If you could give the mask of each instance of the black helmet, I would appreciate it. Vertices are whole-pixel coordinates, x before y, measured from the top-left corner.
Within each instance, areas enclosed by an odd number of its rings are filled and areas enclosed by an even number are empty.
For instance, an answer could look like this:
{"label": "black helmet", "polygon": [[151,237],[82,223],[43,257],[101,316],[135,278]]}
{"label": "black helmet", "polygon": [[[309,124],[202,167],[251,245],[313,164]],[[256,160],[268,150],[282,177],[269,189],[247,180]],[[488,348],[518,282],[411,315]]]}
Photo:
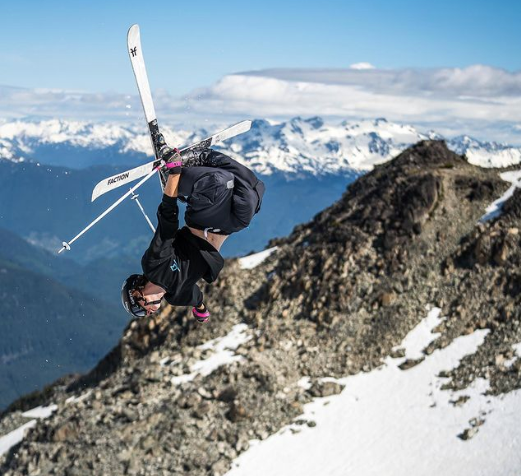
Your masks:
{"label": "black helmet", "polygon": [[147,315],[146,309],[140,305],[137,299],[133,295],[134,291],[140,287],[142,287],[146,284],[147,280],[144,275],[137,274],[133,274],[126,279],[123,283],[121,291],[121,298],[123,306],[128,313],[136,317],[143,317]]}

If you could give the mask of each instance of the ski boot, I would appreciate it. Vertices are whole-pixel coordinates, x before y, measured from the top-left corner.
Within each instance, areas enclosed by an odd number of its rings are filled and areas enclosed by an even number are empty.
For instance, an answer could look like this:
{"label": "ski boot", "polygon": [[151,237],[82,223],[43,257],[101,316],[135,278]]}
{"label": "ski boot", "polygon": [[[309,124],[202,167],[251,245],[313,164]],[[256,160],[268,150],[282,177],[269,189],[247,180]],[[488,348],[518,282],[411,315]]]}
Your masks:
{"label": "ski boot", "polygon": [[215,167],[216,165],[210,156],[212,151],[210,148],[202,147],[194,147],[180,152],[181,159],[183,163],[184,168],[203,166]]}
{"label": "ski boot", "polygon": [[193,315],[199,323],[204,323],[208,322],[210,315],[210,313],[206,307],[204,303],[202,303],[202,309],[198,309],[197,307],[193,307],[192,312]]}
{"label": "ski boot", "polygon": [[155,132],[152,136],[154,147],[157,152],[158,158],[166,163],[172,162],[178,160],[180,160],[179,151],[178,149],[169,147],[165,140],[163,135],[159,132]]}

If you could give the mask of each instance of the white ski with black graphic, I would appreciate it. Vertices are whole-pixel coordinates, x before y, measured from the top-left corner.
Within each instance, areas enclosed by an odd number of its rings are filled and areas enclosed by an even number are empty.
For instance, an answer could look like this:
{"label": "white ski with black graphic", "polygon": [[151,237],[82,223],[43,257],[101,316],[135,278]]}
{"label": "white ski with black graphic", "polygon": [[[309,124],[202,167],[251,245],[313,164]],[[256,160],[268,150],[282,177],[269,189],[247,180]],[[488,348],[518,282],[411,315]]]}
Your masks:
{"label": "white ski with black graphic", "polygon": [[160,160],[160,151],[162,147],[166,146],[164,140],[160,134],[151,92],[147,74],[141,45],[139,25],[135,24],[128,31],[127,39],[128,51],[145,115],[149,130],[153,149],[156,160]]}
{"label": "white ski with black graphic", "polygon": [[[161,165],[159,160],[155,160],[124,172],[116,174],[101,181],[94,188],[92,194],[92,202],[100,196],[123,185],[125,185],[146,175],[151,171]],[[220,142],[236,136],[250,130],[252,121],[246,120],[225,129],[201,141],[181,149],[181,152],[192,148],[201,147],[210,147]]]}

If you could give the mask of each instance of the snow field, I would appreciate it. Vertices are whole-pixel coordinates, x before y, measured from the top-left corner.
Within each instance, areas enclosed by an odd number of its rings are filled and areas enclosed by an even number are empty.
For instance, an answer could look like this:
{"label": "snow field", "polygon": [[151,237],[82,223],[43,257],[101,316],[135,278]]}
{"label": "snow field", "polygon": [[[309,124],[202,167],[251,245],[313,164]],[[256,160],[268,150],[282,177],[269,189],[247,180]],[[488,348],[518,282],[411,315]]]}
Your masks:
{"label": "snow field", "polygon": [[[416,366],[404,371],[397,366],[407,358],[417,358],[423,349],[436,337],[431,330],[441,322],[439,315],[440,310],[435,308],[401,343],[407,353],[405,358],[393,359],[388,356],[381,368],[337,380],[346,387],[339,395],[317,399],[305,406],[303,415],[297,418],[316,422],[316,427],[292,424],[263,441],[252,441],[250,449],[240,456],[227,476],[295,475],[302,476],[402,476],[406,474],[418,476],[483,476],[487,475],[518,476],[521,465],[521,439],[519,435],[521,395],[519,391],[500,397],[485,396],[489,383],[479,378],[468,388],[460,392],[441,391],[441,387],[446,380],[437,376],[441,371],[453,369],[465,355],[474,353],[483,342],[488,331],[480,330],[455,340],[447,348],[435,351]],[[472,439],[465,441],[457,437],[476,420],[486,420]],[[461,396],[470,396],[469,400],[461,406],[451,403]]]}
{"label": "snow field", "polygon": [[2,437],[0,437],[0,456],[6,453],[14,446],[20,443],[23,439],[25,435],[25,431],[30,428],[34,427],[36,424],[36,420],[30,420],[30,421],[21,426]]}
{"label": "snow field", "polygon": [[51,416],[53,412],[57,411],[57,405],[51,405],[46,407],[40,406],[25,412],[21,415],[26,418],[45,419]]}

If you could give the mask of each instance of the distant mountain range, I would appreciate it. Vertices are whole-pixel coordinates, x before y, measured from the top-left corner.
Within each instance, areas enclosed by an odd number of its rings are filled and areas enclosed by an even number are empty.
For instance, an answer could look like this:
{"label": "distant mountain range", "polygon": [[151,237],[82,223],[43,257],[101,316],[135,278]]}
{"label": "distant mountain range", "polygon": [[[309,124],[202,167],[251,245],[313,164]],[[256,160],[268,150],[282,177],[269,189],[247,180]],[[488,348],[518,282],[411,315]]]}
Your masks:
{"label": "distant mountain range", "polygon": [[31,245],[14,234],[0,228],[0,286],[1,290],[0,313],[0,410],[20,395],[39,389],[45,384],[68,373],[88,370],[105,353],[114,345],[127,319],[112,298],[114,288],[119,285],[126,270],[123,263],[97,263],[84,267],[66,259],[59,259],[42,249]]}
{"label": "distant mountain range", "polygon": [[[433,131],[421,132],[412,126],[393,123],[382,118],[357,122],[326,123],[320,117],[304,118],[297,117],[284,122],[261,120],[254,121],[250,132],[235,138],[222,145],[223,149],[236,154],[258,173],[266,175],[278,172],[291,175],[297,174],[326,175],[355,170],[368,171],[376,164],[386,162],[412,144],[425,139],[444,139],[442,135]],[[151,154],[150,142],[143,125],[120,125],[112,123],[96,123],[53,120],[18,120],[0,122],[0,158],[15,161],[35,161],[43,164],[64,166],[75,169],[96,165],[134,166]],[[445,138],[449,148],[460,154],[466,154],[471,163],[487,167],[502,167],[521,163],[521,147],[482,141],[464,135],[453,138]],[[163,130],[168,142],[177,145],[189,144],[217,131],[211,130],[186,131],[164,126]]]}

